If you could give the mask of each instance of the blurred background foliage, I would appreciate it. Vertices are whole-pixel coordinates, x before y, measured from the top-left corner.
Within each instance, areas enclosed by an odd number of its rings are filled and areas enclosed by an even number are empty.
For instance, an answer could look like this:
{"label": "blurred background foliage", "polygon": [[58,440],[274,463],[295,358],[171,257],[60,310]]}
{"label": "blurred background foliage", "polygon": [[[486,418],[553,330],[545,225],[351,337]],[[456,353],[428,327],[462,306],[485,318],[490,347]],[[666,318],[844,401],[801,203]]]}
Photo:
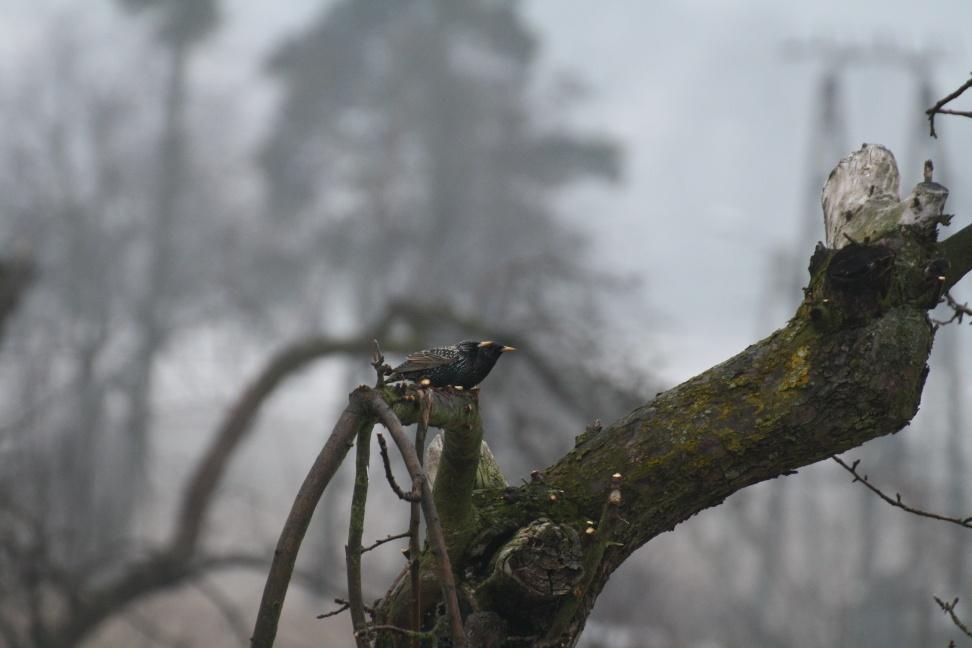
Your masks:
{"label": "blurred background foliage", "polygon": [[[702,2],[662,10],[631,6],[585,12],[581,5],[503,0],[311,0],[275,11],[298,16],[264,31],[259,10],[216,0],[125,0],[84,5],[52,2],[42,11],[13,7],[13,24],[34,35],[10,40],[0,82],[0,238],[5,258],[30,258],[35,277],[3,330],[0,372],[0,637],[11,645],[46,646],[87,595],[149,554],[170,534],[178,494],[225,410],[276,348],[314,334],[346,339],[380,329],[390,353],[472,337],[496,337],[525,351],[502,362],[483,389],[487,438],[512,484],[563,453],[593,417],[610,421],[664,388],[730,355],[783,322],[799,299],[807,258],[820,234],[819,187],[838,158],[872,135],[897,150],[904,177],[916,179],[921,159],[935,157],[938,179],[954,189],[950,210],[967,220],[967,192],[957,185],[972,148],[961,124],[941,124],[937,143],[926,138],[923,109],[961,77],[934,48],[782,33],[763,24],[774,11],[755,1],[728,15]],[[953,631],[930,599],[968,594],[967,536],[891,511],[828,465],[746,491],[643,548],[615,577],[601,597],[584,639],[586,646],[828,646],[945,645]],[[264,409],[255,434],[234,458],[203,539],[206,550],[248,552],[252,568],[193,573],[109,613],[80,640],[87,646],[232,646],[246,640],[262,585],[264,564],[295,490],[346,392],[368,377],[366,353],[326,357],[288,382]],[[969,510],[963,335],[954,325],[940,333],[923,413],[910,430],[859,450],[869,473],[913,501],[959,514]],[[288,602],[279,645],[351,645],[347,619],[313,620],[332,598],[342,595],[348,475],[326,495],[302,559],[302,587]],[[366,539],[402,531],[408,513],[390,497],[371,506]],[[379,597],[402,563],[393,548],[366,561],[366,596]],[[728,17],[755,33],[750,49],[719,35]],[[891,96],[897,109],[870,113]],[[247,64],[250,77],[221,73]],[[241,31],[259,39],[220,40]]]}

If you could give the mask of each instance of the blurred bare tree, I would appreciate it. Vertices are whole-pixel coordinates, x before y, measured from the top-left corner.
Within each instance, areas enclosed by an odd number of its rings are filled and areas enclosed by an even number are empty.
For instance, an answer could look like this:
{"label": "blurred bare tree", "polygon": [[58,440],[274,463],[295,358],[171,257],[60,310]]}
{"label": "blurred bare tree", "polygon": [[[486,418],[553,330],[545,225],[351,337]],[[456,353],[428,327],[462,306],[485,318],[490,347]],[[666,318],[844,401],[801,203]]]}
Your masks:
{"label": "blurred bare tree", "polygon": [[[533,72],[539,51],[536,38],[523,22],[516,2],[417,0],[367,0],[333,4],[311,28],[283,45],[270,60],[270,70],[282,85],[284,103],[260,158],[268,180],[269,217],[286,231],[292,259],[317,259],[313,274],[304,266],[297,273],[308,289],[291,293],[300,300],[312,293],[318,300],[308,308],[315,325],[332,328],[372,321],[391,301],[420,305],[443,304],[496,330],[516,331],[558,368],[556,376],[516,375],[502,400],[531,400],[552,389],[581,399],[571,414],[598,415],[610,381],[594,381],[596,369],[582,362],[605,346],[597,334],[602,324],[603,294],[618,286],[618,280],[595,270],[585,257],[585,240],[556,217],[552,202],[560,189],[587,178],[614,181],[621,175],[617,145],[603,137],[578,134],[563,123],[570,96],[541,96]],[[433,316],[418,340],[447,342],[463,332],[436,323]]]}
{"label": "blurred bare tree", "polygon": [[[38,279],[9,324],[0,363],[5,389],[0,459],[5,526],[0,581],[5,637],[27,637],[26,645],[53,645],[91,629],[145,593],[176,585],[197,572],[199,536],[209,503],[183,501],[182,517],[169,544],[138,540],[137,520],[158,521],[157,498],[148,487],[157,462],[151,439],[167,428],[154,409],[165,393],[157,372],[179,341],[202,327],[235,330],[245,321],[255,348],[298,335],[323,334],[350,342],[297,348],[305,353],[274,379],[327,352],[355,350],[365,331],[414,345],[496,334],[523,348],[524,356],[490,400],[492,423],[508,468],[520,473],[569,446],[570,434],[550,436],[550,429],[577,430],[584,419],[615,416],[650,389],[632,376],[634,361],[621,343],[606,344],[604,310],[627,282],[599,271],[587,254],[584,236],[558,219],[554,205],[559,191],[580,180],[619,180],[621,164],[617,145],[603,137],[577,134],[568,124],[569,106],[583,94],[572,80],[544,90],[534,76],[538,42],[523,23],[516,3],[411,1],[341,2],[327,11],[311,29],[278,49],[269,67],[284,92],[279,114],[259,159],[268,181],[267,214],[261,221],[237,209],[234,187],[220,169],[252,162],[205,157],[217,144],[191,81],[193,55],[220,22],[217,2],[122,0],[119,5],[139,15],[127,39],[109,46],[79,22],[62,21],[51,30],[49,50],[33,58],[9,81],[0,110],[18,128],[4,131],[0,166],[0,235],[30,251]],[[191,485],[166,483],[166,489],[192,495]],[[29,554],[36,564],[26,573],[19,566]]]}

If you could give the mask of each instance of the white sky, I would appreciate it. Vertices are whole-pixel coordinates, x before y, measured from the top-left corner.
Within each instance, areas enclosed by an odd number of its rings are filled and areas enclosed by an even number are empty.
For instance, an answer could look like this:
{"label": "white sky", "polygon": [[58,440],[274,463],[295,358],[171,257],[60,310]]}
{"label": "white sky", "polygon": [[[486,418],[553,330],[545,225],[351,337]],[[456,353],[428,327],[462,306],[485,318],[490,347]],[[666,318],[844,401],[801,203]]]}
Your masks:
{"label": "white sky", "polygon": [[[768,256],[782,245],[794,245],[804,198],[807,154],[819,64],[783,61],[780,47],[785,40],[823,38],[863,44],[883,39],[912,49],[930,45],[945,52],[933,74],[940,95],[961,83],[972,68],[969,30],[961,27],[972,24],[972,1],[958,0],[924,3],[902,0],[791,2],[752,0],[649,2],[635,0],[595,3],[588,0],[535,0],[524,3],[526,14],[543,38],[542,71],[573,70],[592,88],[591,100],[576,118],[584,127],[613,134],[626,147],[627,179],[623,186],[589,186],[571,192],[563,202],[565,214],[593,232],[597,261],[644,279],[638,298],[659,315],[642,325],[663,354],[662,374],[670,381],[682,380],[731,355],[782,323],[782,312],[767,321],[761,311],[772,276],[767,278]],[[259,66],[271,47],[313,18],[326,3],[319,0],[258,1],[228,0],[222,3],[226,24],[197,60],[196,77],[251,97],[255,139],[275,96]],[[847,150],[869,140],[892,147],[903,166],[911,132],[904,120],[919,121],[909,75],[897,68],[872,64],[853,67],[845,76]],[[105,0],[0,0],[0,70],[10,69],[39,37],[51,16],[82,16],[95,22],[110,21],[116,3]],[[972,123],[944,122],[941,130],[952,169],[971,168]],[[949,209],[959,214],[957,224],[968,222],[972,207],[969,191],[953,181]],[[812,250],[802,250],[801,265]]]}

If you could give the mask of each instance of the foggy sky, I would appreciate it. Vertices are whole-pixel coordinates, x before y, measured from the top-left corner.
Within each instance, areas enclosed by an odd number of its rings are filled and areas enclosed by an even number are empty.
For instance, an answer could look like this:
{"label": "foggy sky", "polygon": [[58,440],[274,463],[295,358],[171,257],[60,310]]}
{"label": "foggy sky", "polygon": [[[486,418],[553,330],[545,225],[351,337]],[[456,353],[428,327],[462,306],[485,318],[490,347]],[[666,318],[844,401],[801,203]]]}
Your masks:
{"label": "foggy sky", "polygon": [[[795,242],[804,196],[806,154],[815,102],[814,85],[820,64],[782,60],[782,42],[813,38],[864,44],[880,39],[911,48],[931,47],[944,50],[933,76],[942,95],[963,82],[969,70],[970,39],[958,26],[972,23],[972,3],[956,0],[928,4],[905,1],[782,3],[764,0],[590,3],[583,0],[534,0],[523,5],[542,39],[542,72],[551,77],[564,70],[573,71],[591,89],[591,97],[572,117],[584,127],[613,134],[624,146],[627,164],[623,184],[574,189],[562,201],[563,213],[592,233],[597,262],[643,280],[637,294],[652,311],[650,336],[665,352],[644,348],[642,359],[675,383],[731,355],[783,323],[760,320],[761,293],[766,289],[769,252]],[[252,144],[258,141],[274,101],[274,88],[260,67],[271,46],[319,13],[326,2],[303,0],[274,3],[235,0],[222,3],[226,23],[201,50],[194,70],[196,82],[249,97],[244,113],[251,119]],[[854,65],[845,76],[847,134],[854,148],[864,141],[884,143],[898,155],[904,190],[911,185],[904,157],[910,134],[902,125],[915,111],[909,74],[890,65]],[[110,21],[115,14],[112,3],[69,0],[3,0],[1,51],[8,70],[32,44],[52,16],[81,15],[90,21]],[[946,117],[940,127],[952,169],[969,168],[972,127]],[[970,221],[970,190],[953,181],[948,209],[958,214],[953,229]]]}

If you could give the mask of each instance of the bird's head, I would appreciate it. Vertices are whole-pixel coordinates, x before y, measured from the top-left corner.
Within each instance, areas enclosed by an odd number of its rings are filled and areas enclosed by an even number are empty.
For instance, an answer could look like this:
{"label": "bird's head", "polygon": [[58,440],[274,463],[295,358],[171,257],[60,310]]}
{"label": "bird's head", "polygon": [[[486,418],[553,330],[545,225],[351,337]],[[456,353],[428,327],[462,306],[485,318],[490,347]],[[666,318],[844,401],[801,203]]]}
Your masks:
{"label": "bird's head", "polygon": [[504,345],[491,340],[485,340],[477,343],[477,346],[479,354],[494,361],[502,354],[506,352],[515,351],[515,347]]}

